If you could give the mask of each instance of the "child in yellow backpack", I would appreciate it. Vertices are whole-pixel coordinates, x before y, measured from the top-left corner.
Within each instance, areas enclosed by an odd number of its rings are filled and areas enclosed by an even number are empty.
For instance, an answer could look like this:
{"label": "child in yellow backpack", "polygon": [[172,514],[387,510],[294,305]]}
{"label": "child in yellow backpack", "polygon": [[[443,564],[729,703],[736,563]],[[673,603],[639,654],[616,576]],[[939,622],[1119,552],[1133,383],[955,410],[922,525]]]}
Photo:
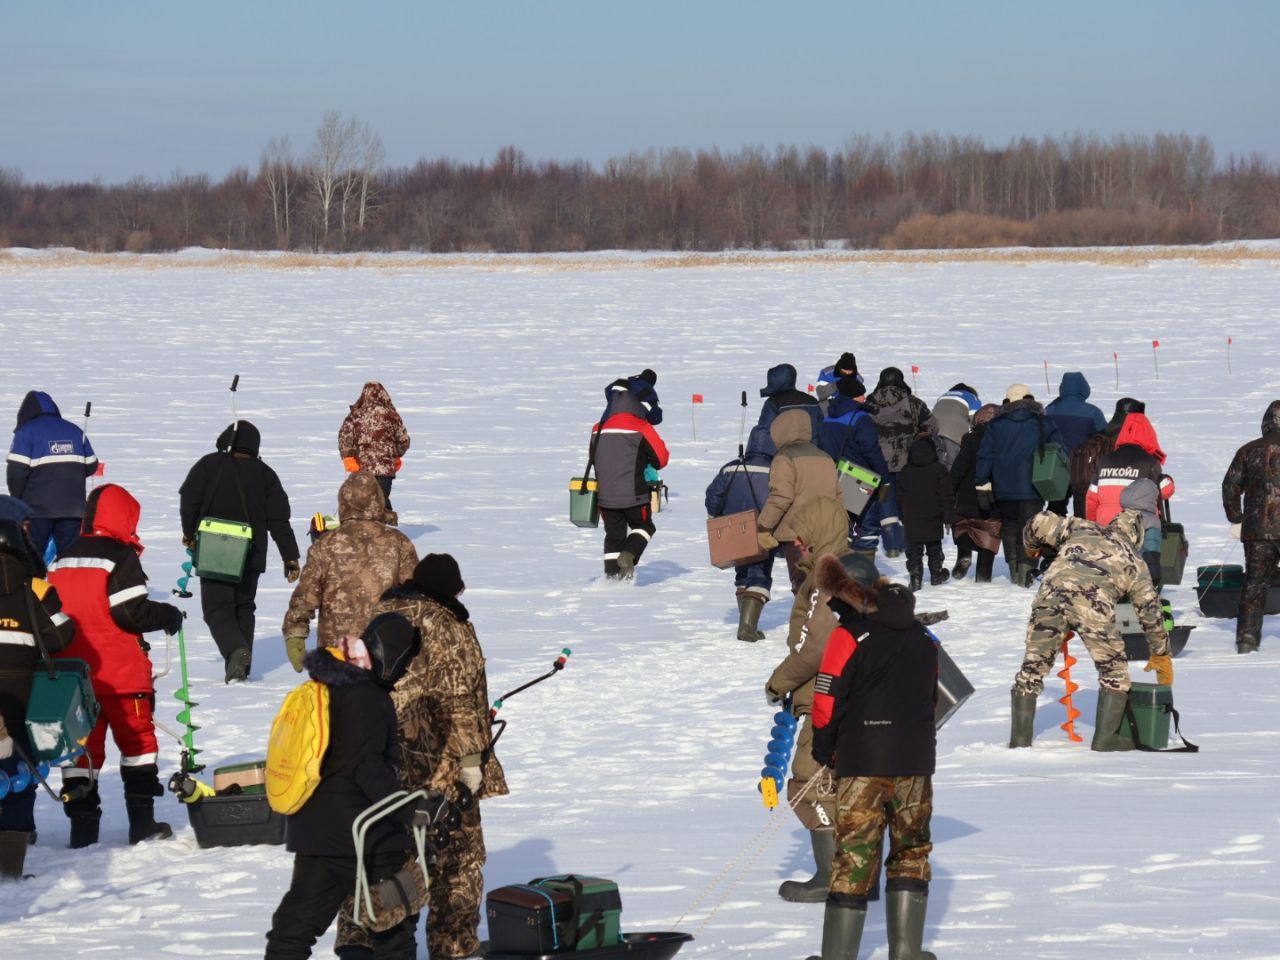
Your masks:
{"label": "child in yellow backpack", "polygon": [[[320,767],[320,782],[298,810],[287,817],[286,845],[295,855],[291,884],[272,919],[267,938],[266,960],[302,960],[311,956],[311,948],[336,917],[342,901],[353,894],[356,880],[356,857],[351,830],[354,819],[375,802],[401,789],[398,772],[400,758],[396,715],[389,692],[420,650],[420,634],[404,616],[386,613],[371,621],[361,639],[346,637],[340,647],[313,650],[304,661],[311,678],[329,688],[329,738]],[[407,808],[403,819],[387,818],[370,831],[364,859],[371,883],[389,877],[403,867],[414,846],[406,828],[413,811]],[[414,960],[417,916],[383,933],[372,934],[375,956],[381,960]]]}

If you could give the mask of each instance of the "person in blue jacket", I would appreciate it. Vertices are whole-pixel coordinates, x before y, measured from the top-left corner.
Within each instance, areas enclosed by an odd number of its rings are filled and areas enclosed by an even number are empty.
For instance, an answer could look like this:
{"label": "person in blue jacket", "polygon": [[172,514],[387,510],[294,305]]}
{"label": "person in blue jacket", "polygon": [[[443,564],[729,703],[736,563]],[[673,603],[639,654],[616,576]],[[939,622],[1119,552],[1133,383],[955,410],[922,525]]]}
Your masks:
{"label": "person in blue jacket", "polygon": [[9,493],[25,502],[32,510],[28,531],[34,544],[43,552],[51,537],[59,554],[79,536],[86,501],[85,480],[97,471],[98,460],[82,428],[62,418],[58,407],[47,393],[33,390],[27,393],[20,407],[11,447],[7,459],[7,482]]}
{"label": "person in blue jacket", "polygon": [[760,389],[760,394],[765,400],[758,419],[758,426],[769,427],[782,411],[794,407],[803,408],[813,421],[813,437],[816,438],[818,428],[822,415],[816,398],[808,393],[797,389],[797,371],[792,364],[780,364],[769,369],[765,387]]}
{"label": "person in blue jacket", "polygon": [[[866,406],[865,385],[855,374],[838,380],[836,394],[829,400],[827,416],[819,427],[818,446],[838,463],[843,459],[878,474],[882,479],[888,478],[890,472],[879,442],[878,430],[871,412]],[[881,524],[887,501],[876,495],[858,517],[851,514],[851,546],[854,551],[874,556],[881,535]]]}
{"label": "person in blue jacket", "polygon": [[[1058,397],[1046,406],[1045,412],[1054,422],[1061,436],[1068,462],[1076,448],[1095,435],[1107,429],[1107,420],[1100,408],[1087,402],[1092,389],[1082,372],[1066,372],[1061,378]],[[1088,490],[1075,490],[1071,488],[1063,500],[1050,502],[1047,509],[1061,516],[1066,516],[1066,503],[1072,500],[1074,516],[1085,517],[1085,496]]]}
{"label": "person in blue jacket", "polygon": [[993,496],[1002,522],[1001,533],[1005,556],[1013,583],[1028,588],[1034,581],[1034,567],[1022,544],[1022,532],[1026,522],[1044,507],[1044,501],[1032,483],[1033,462],[1041,444],[1062,443],[1062,438],[1053,420],[1046,415],[1025,384],[1013,384],[1008,388],[1002,410],[990,422],[979,447],[975,480],[980,495]]}
{"label": "person in blue jacket", "polygon": [[[752,429],[744,455],[724,465],[706,490],[705,503],[708,515],[714,517],[752,510],[760,511],[769,496],[768,482],[770,467],[776,449],[768,427],[758,426]],[[765,638],[765,634],[758,629],[758,622],[764,606],[771,598],[773,562],[780,549],[775,548],[761,561],[735,567],[735,583],[739,613],[738,640],[756,642]]]}
{"label": "person in blue jacket", "polygon": [[647,422],[654,426],[660,425],[664,417],[659,404],[659,399],[655,389],[657,375],[652,369],[646,369],[636,376],[621,378],[612,382],[605,388],[606,410],[602,419],[606,419],[612,412],[614,398],[620,392],[630,392],[645,408]]}

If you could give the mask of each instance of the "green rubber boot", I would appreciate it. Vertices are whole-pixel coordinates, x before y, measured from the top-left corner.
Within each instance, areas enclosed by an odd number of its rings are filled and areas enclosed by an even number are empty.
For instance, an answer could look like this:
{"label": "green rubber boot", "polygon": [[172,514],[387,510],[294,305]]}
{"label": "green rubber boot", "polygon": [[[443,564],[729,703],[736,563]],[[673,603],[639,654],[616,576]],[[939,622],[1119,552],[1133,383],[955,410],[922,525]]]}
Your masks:
{"label": "green rubber boot", "polygon": [[765,634],[759,630],[758,623],[764,607],[764,600],[759,595],[751,593],[745,593],[738,596],[738,604],[740,619],[736,638],[745,642],[756,642],[765,639]]}
{"label": "green rubber boot", "polygon": [[822,952],[820,956],[810,956],[807,960],[857,960],[866,916],[866,909],[853,907],[827,902],[824,917],[822,944]]}
{"label": "green rubber boot", "polygon": [[813,877],[805,881],[788,880],[781,884],[778,891],[780,897],[790,902],[809,903],[821,903],[827,899],[832,863],[835,852],[835,836],[834,829],[822,829],[809,831],[816,869]]}
{"label": "green rubber boot", "polygon": [[1036,695],[1021,694],[1015,689],[1011,694],[1011,731],[1009,747],[1014,748],[1031,747],[1033,738],[1033,730],[1037,699]]}
{"label": "green rubber boot", "polygon": [[1125,719],[1125,709],[1127,702],[1127,694],[1119,693],[1100,687],[1095,724],[1095,731],[1091,747],[1095,751],[1102,752],[1125,751],[1135,749]]}
{"label": "green rubber boot", "polygon": [[890,960],[936,960],[936,954],[922,950],[923,936],[928,896],[926,892],[911,890],[889,890],[886,894],[886,921]]}

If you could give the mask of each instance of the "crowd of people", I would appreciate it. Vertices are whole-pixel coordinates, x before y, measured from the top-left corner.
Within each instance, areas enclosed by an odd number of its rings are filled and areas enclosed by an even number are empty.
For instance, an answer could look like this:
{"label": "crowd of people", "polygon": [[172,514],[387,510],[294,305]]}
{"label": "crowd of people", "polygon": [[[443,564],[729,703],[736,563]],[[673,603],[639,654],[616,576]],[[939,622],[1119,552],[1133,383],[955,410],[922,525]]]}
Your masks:
{"label": "crowd of people", "polygon": [[[350,829],[356,815],[397,789],[427,791],[433,821],[449,809],[450,840],[433,853],[427,940],[433,958],[477,957],[485,852],[478,800],[507,793],[502,767],[493,752],[483,652],[464,604],[462,571],[450,554],[418,555],[388,503],[392,481],[410,444],[407,431],[384,386],[370,381],[339,428],[338,451],[350,473],[338,491],[338,519],[311,525],[312,542],[304,564],[291,524],[291,504],[278,476],[260,456],[261,433],[249,420],[235,420],[216,439],[215,450],[194,463],[179,490],[182,541],[193,554],[205,623],[223,659],[226,683],[245,682],[252,670],[258,587],[273,540],[293,591],[282,628],[290,664],[330,689],[331,737],[315,792],[286,823],[286,847],[295,854],[294,874],[267,936],[267,960],[303,958],[336,917],[339,957],[414,958],[417,916],[376,934],[356,924],[343,904],[354,890],[357,862]],[[168,839],[173,829],[155,819],[155,799],[165,793],[159,777],[153,670],[146,634],[179,632],[185,616],[177,606],[149,599],[138,531],[141,505],[125,488],[109,482],[84,490],[99,465],[84,428],[65,419],[47,394],[33,390],[22,403],[8,463],[8,495],[0,499],[0,771],[16,775],[19,762],[34,770],[25,716],[38,659],[72,657],[85,661],[101,713],[78,758],[62,768],[61,795],[73,849],[97,844],[102,811],[98,785],[108,732],[118,747],[131,844]],[[0,799],[0,875],[22,878],[27,847],[36,840],[35,783]],[[365,861],[371,883],[395,874],[415,852],[408,831],[411,809],[402,820],[371,835]],[[204,563],[201,539],[230,529],[243,539],[238,562],[227,568],[225,555]],[[311,625],[318,612],[317,643],[307,651]]]}
{"label": "crowd of people", "polygon": [[[757,642],[778,556],[784,561],[793,598],[785,656],[765,683],[766,698],[802,720],[786,795],[812,840],[814,875],[779,887],[784,900],[826,903],[821,960],[856,958],[869,901],[885,895],[891,956],[921,959],[928,891],[937,645],[926,627],[946,614],[916,612],[917,592],[968,575],[990,583],[1001,550],[1015,586],[1040,586],[1031,610],[1024,660],[1011,689],[1010,748],[1031,746],[1036,700],[1068,630],[1080,636],[1097,666],[1101,690],[1093,747],[1100,752],[1133,748],[1120,728],[1130,681],[1114,606],[1130,601],[1148,639],[1148,669],[1169,685],[1174,675],[1159,594],[1162,505],[1175,489],[1143,402],[1123,397],[1109,420],[1091,403],[1083,374],[1065,373],[1056,399],[1043,407],[1025,384],[1011,384],[997,405],[961,381],[928,407],[893,366],[882,369],[871,390],[846,352],[804,392],[790,363],[768,370],[760,415],[738,457],[719,469],[705,492],[708,515],[754,511],[758,552],[735,567],[739,640]],[[336,723],[320,787],[287,825],[295,872],[268,934],[267,960],[303,957],[337,916],[339,957],[413,957],[417,917],[379,934],[359,926],[342,905],[356,878],[350,823],[365,807],[399,788],[423,790],[456,813],[457,830],[433,866],[427,939],[433,958],[476,957],[485,850],[477,800],[507,793],[502,767],[493,753],[483,653],[465,605],[463,573],[448,553],[422,556],[400,531],[388,497],[410,437],[384,386],[370,381],[340,427],[337,450],[350,472],[338,492],[338,519],[314,520],[305,564],[292,529],[290,501],[277,474],[260,457],[260,431],[245,419],[229,424],[179,489],[182,540],[195,553],[203,618],[222,657],[227,684],[248,680],[253,662],[257,588],[273,541],[293,591],[281,629],[290,664],[331,689]],[[184,613],[147,596],[137,500],[119,484],[84,485],[99,465],[84,430],[62,417],[49,395],[33,390],[22,402],[8,462],[8,495],[0,500],[0,769],[11,774],[32,749],[23,721],[36,663],[41,657],[75,657],[88,663],[101,714],[79,757],[64,769],[62,792],[72,848],[97,843],[102,813],[98,785],[108,731],[119,748],[130,844],[169,838],[173,830],[154,816],[160,785],[148,633],[178,633]],[[589,441],[589,469],[596,469],[606,579],[630,580],[656,532],[654,491],[671,456],[656,429],[663,421],[653,370],[612,381]],[[1280,405],[1267,408],[1262,437],[1239,449],[1223,482],[1224,510],[1246,549],[1247,570],[1236,634],[1241,654],[1259,648],[1267,585],[1280,562]],[[0,868],[17,877],[35,832],[33,786],[5,797],[0,808]],[[411,854],[404,822],[375,834],[365,861],[373,881],[395,872]],[[246,531],[237,569],[201,572],[201,540],[223,523]],[[1034,465],[1054,443],[1070,465],[1066,495],[1046,504],[1032,479]],[[875,566],[878,552],[905,556],[908,583],[895,583]],[[948,565],[943,542],[949,532],[956,555]]]}

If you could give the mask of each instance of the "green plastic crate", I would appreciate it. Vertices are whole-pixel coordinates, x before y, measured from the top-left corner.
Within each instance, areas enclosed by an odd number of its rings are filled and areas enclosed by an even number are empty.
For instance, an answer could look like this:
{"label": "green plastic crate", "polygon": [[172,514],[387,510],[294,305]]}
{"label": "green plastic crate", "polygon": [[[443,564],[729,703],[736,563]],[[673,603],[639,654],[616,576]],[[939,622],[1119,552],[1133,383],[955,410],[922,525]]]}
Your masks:
{"label": "green plastic crate", "polygon": [[571,479],[569,487],[570,522],[579,527],[594,528],[599,526],[598,485],[596,480],[577,477]]}
{"label": "green plastic crate", "polygon": [[1197,581],[1199,591],[1226,589],[1239,590],[1243,588],[1245,571],[1243,565],[1231,564],[1224,565],[1218,564],[1197,567]]}
{"label": "green plastic crate", "polygon": [[847,512],[860,517],[881,483],[880,475],[850,461],[842,459],[837,464],[839,482],[844,506]]}
{"label": "green plastic crate", "polygon": [[1070,482],[1070,471],[1065,452],[1059,444],[1049,443],[1044,446],[1043,457],[1038,452],[1033,455],[1032,478],[1033,487],[1041,497],[1050,502],[1062,500],[1066,497]]}
{"label": "green plastic crate", "polygon": [[26,714],[26,726],[35,761],[50,761],[67,755],[87,737],[97,721],[99,706],[91,686],[89,665],[84,660],[69,658],[53,660],[54,672],[50,677],[45,660],[37,664]]}
{"label": "green plastic crate", "polygon": [[617,884],[609,880],[586,876],[565,875],[534,880],[531,885],[568,893],[574,897],[577,929],[561,931],[561,943],[574,943],[574,951],[590,950],[618,945],[623,942],[620,923],[621,911],[621,899]]}
{"label": "green plastic crate", "polygon": [[[1156,750],[1163,750],[1168,746],[1171,715],[1173,704],[1172,687],[1163,685],[1137,682],[1130,684],[1129,701],[1135,719],[1139,739],[1142,744]],[[1126,722],[1121,727],[1121,732],[1127,732],[1128,726]]]}
{"label": "green plastic crate", "polygon": [[232,583],[238,583],[242,580],[245,568],[252,546],[253,530],[247,523],[209,517],[200,521],[196,535],[196,544],[193,554],[193,565],[195,572],[200,578]]}
{"label": "green plastic crate", "polygon": [[1182,583],[1189,552],[1189,548],[1182,523],[1168,523],[1163,525],[1161,545],[1161,581],[1163,586],[1176,586]]}

